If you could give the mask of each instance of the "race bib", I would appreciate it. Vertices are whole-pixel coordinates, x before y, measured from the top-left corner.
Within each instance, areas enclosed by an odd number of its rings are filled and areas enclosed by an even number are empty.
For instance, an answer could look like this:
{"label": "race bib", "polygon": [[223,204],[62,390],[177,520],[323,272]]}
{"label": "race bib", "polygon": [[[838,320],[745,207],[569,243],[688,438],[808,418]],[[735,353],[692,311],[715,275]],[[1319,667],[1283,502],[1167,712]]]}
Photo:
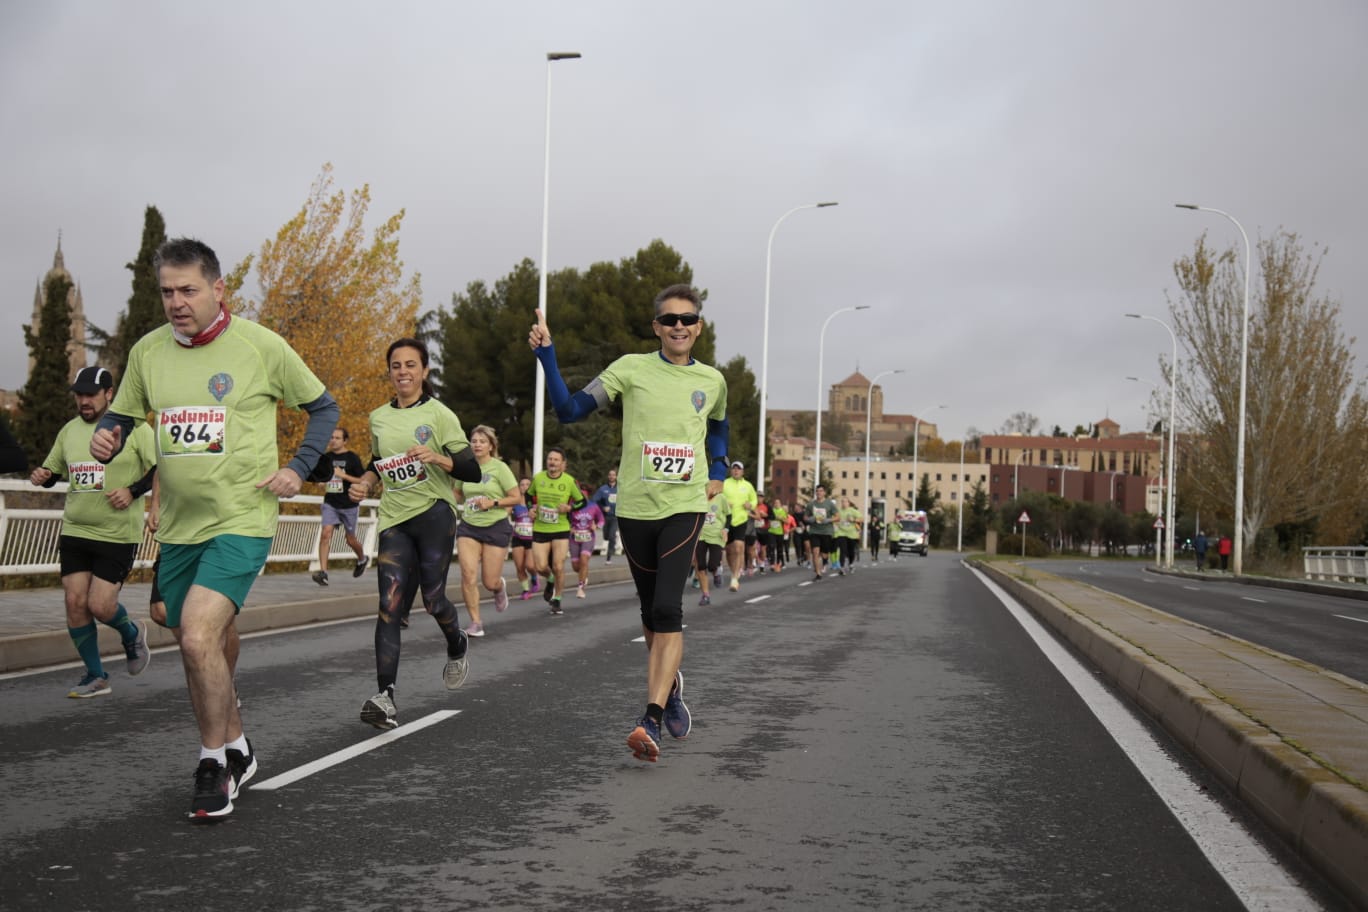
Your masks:
{"label": "race bib", "polygon": [[704,521],[704,525],[716,525],[719,521],[716,511],[710,511],[705,516]]}
{"label": "race bib", "polygon": [[335,477],[328,480],[325,484],[325,492],[328,494],[339,494],[344,492],[344,483],[342,479]]}
{"label": "race bib", "polygon": [[594,534],[592,530],[574,530],[572,534],[573,540],[577,542],[589,542],[593,540]]}
{"label": "race bib", "polygon": [[401,490],[426,480],[427,476],[424,465],[417,457],[406,454],[399,454],[376,460],[375,467],[386,486],[393,490]]}
{"label": "race bib", "polygon": [[608,494],[608,503],[615,505],[617,502],[617,496],[618,496],[616,492],[612,492]]}
{"label": "race bib", "polygon": [[694,450],[690,444],[651,442],[643,443],[642,458],[642,479],[647,482],[666,483],[685,483],[691,480],[694,468]]}
{"label": "race bib", "polygon": [[158,454],[168,457],[193,455],[210,456],[223,456],[226,451],[225,431],[227,408],[220,406],[195,406],[164,409],[159,412],[157,423]]}
{"label": "race bib", "polygon": [[476,503],[474,499],[464,501],[464,509],[466,513],[478,513],[483,512],[483,508]]}
{"label": "race bib", "polygon": [[537,505],[537,519],[546,524],[553,524],[558,522],[561,514],[555,506]]}
{"label": "race bib", "polygon": [[782,521],[772,521],[769,525],[769,530],[770,534],[775,535],[782,534],[783,530],[783,525]]}
{"label": "race bib", "polygon": [[104,488],[105,478],[105,465],[97,461],[68,463],[69,493],[79,493],[102,492]]}
{"label": "race bib", "polygon": [[813,507],[813,521],[817,524],[824,524],[827,520],[827,509],[819,507]]}
{"label": "race bib", "polygon": [[533,523],[531,519],[517,521],[513,526],[515,535],[520,538],[531,538],[533,534]]}

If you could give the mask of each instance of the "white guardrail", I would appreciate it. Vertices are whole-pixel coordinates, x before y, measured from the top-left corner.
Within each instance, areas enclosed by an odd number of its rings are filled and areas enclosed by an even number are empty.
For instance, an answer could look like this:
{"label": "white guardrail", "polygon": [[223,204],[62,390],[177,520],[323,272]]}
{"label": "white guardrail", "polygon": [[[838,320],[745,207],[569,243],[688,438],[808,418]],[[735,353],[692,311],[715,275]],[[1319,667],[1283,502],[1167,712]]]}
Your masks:
{"label": "white guardrail", "polygon": [[[0,479],[0,575],[59,573],[58,546],[62,521],[62,509],[11,509],[5,502],[5,493],[30,492],[66,493],[67,485],[62,481],[47,489],[34,487],[26,480]],[[321,526],[318,508],[305,515],[281,515],[267,562],[274,563],[308,561],[310,570],[317,570]],[[362,502],[357,527],[366,554],[374,556],[376,550],[379,500],[371,499]],[[135,559],[135,568],[151,568],[159,547],[146,528]],[[339,529],[330,542],[329,556],[340,559],[355,558]],[[287,501],[321,507],[323,498],[318,495],[299,495]]]}
{"label": "white guardrail", "polygon": [[1360,546],[1346,546],[1342,547],[1303,547],[1305,579],[1357,583],[1368,583],[1368,547]]}

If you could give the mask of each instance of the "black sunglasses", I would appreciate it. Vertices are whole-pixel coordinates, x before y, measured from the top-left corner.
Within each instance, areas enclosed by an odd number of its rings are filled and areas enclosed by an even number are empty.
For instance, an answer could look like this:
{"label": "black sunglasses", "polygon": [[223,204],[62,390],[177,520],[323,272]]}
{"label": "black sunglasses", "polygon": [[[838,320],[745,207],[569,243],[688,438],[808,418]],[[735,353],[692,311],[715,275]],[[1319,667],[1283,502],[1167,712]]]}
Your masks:
{"label": "black sunglasses", "polygon": [[676,314],[670,313],[662,314],[656,317],[654,321],[665,327],[670,328],[680,324],[687,327],[695,325],[700,321],[701,317],[698,313],[690,313]]}

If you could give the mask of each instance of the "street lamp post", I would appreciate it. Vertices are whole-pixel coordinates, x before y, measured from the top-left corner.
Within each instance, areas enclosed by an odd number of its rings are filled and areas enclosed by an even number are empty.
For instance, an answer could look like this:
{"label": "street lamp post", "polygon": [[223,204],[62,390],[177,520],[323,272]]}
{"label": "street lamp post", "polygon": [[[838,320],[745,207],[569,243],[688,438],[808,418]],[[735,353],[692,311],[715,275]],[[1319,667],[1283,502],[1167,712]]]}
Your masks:
{"label": "street lamp post", "polygon": [[816,416],[816,444],[814,454],[814,466],[813,497],[815,498],[816,487],[820,482],[822,410],[822,380],[825,333],[831,322],[836,316],[842,313],[870,309],[870,305],[857,305],[838,309],[829,315],[824,322],[819,337],[819,354],[817,378],[817,384],[818,394]]}
{"label": "street lamp post", "polygon": [[[551,64],[559,60],[578,59],[582,55],[577,52],[551,52],[546,55],[547,67],[545,130],[544,197],[538,291],[538,305],[544,318],[547,314],[547,269],[549,222],[549,203],[551,136]],[[541,470],[543,457],[545,410],[545,374],[539,359],[536,364],[534,407],[534,434],[532,460],[532,470],[534,474]]]}
{"label": "street lamp post", "polygon": [[905,373],[905,369],[890,369],[875,375],[870,383],[865,404],[866,418],[865,449],[865,465],[864,474],[865,478],[863,510],[866,520],[862,527],[862,546],[867,549],[868,545],[868,519],[870,512],[870,476],[871,454],[872,410],[872,394],[874,387],[879,379],[888,375]]}
{"label": "street lamp post", "polygon": [[1238,577],[1242,572],[1242,563],[1244,496],[1246,403],[1251,252],[1248,235],[1239,221],[1233,216],[1223,210],[1191,204],[1174,204],[1179,208],[1213,213],[1223,216],[1235,225],[1242,236],[1245,248],[1245,259],[1241,343],[1241,355],[1236,470],[1235,515],[1232,548],[1232,572]]}
{"label": "street lamp post", "polygon": [[[916,416],[914,423],[914,464],[913,468],[911,508],[915,512],[917,505],[917,495],[919,486],[918,469],[919,435],[919,426],[922,421],[921,416]],[[948,407],[943,404],[935,406],[935,409],[944,409]]]}
{"label": "street lamp post", "polygon": [[964,450],[967,443],[967,432],[960,445],[960,471],[959,478],[957,534],[957,552],[962,552],[963,509],[964,497]]}
{"label": "street lamp post", "polygon": [[[1160,498],[1159,514],[1165,520],[1165,530],[1169,533],[1167,539],[1167,565],[1171,570],[1172,564],[1175,522],[1173,514],[1174,508],[1173,486],[1174,478],[1172,471],[1174,450],[1172,446],[1174,438],[1172,388],[1171,399],[1169,434],[1170,447],[1166,458],[1162,458],[1164,437],[1161,433],[1161,447]],[[1165,550],[1163,534],[1156,529],[1156,568],[1160,567]],[[1136,376],[1127,376],[1126,380],[1147,383],[1157,390],[1158,384]],[[1164,478],[1167,471],[1167,482]]]}
{"label": "street lamp post", "polygon": [[794,213],[804,209],[832,207],[839,204],[835,201],[827,201],[797,206],[786,212],[774,223],[768,238],[766,260],[764,306],[762,328],[762,362],[761,366],[759,424],[757,467],[756,484],[765,488],[766,455],[767,445],[767,389],[768,339],[770,302],[772,250],[775,236],[782,222]]}
{"label": "street lamp post", "polygon": [[1167,480],[1166,531],[1167,548],[1166,567],[1172,569],[1174,556],[1175,516],[1175,461],[1177,358],[1178,350],[1175,332],[1169,324],[1163,320],[1153,316],[1138,314],[1126,314],[1126,317],[1154,322],[1163,327],[1170,334],[1172,345],[1172,358],[1170,369],[1169,441],[1167,462],[1168,476]]}

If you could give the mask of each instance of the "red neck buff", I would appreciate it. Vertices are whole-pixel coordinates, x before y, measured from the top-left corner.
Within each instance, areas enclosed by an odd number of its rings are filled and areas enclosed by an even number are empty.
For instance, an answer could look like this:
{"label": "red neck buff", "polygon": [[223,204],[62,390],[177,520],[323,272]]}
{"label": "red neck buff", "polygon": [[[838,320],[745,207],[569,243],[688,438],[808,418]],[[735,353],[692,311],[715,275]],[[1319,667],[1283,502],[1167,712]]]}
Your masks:
{"label": "red neck buff", "polygon": [[184,347],[191,348],[206,345],[215,339],[226,329],[232,317],[221,304],[220,310],[210,325],[193,337],[188,337],[178,332],[173,329],[173,335],[177,342]]}

